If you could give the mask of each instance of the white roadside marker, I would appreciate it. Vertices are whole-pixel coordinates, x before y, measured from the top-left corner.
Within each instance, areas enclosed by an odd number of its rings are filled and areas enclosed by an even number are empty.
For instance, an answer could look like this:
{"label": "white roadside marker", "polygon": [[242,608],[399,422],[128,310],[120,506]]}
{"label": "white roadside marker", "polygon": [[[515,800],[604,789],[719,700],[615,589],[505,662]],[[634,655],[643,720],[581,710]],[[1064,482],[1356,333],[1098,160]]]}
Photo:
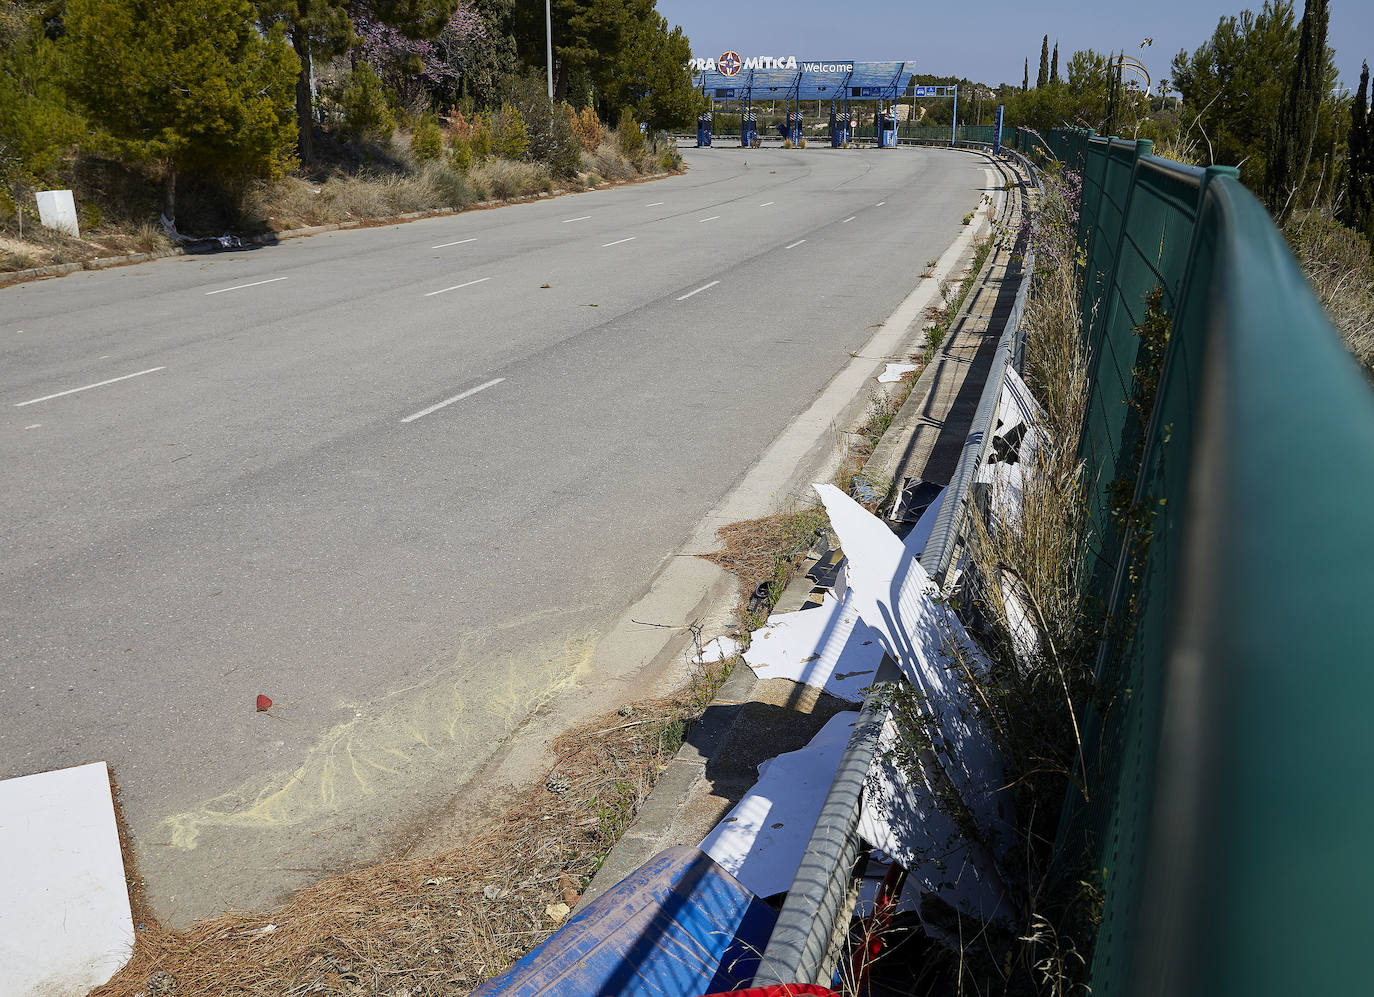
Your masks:
{"label": "white roadside marker", "polygon": [[506,378],[496,378],[442,401],[402,419],[402,423],[409,423],[459,401],[463,400],[491,387],[503,382]]}
{"label": "white roadside marker", "polygon": [[15,403],[13,407],[21,407],[84,391],[155,372],[165,370],[165,365],[149,369],[76,388],[63,391],[19,403]]}
{"label": "white roadside marker", "polygon": [[448,292],[452,290],[465,288],[491,280],[491,277],[485,277],[454,286],[426,293],[424,296],[432,296]]}
{"label": "white roadside marker", "polygon": [[273,278],[235,286],[208,292],[204,292],[207,296],[252,287],[268,284],[288,279],[288,277],[284,277]]}
{"label": "white roadside marker", "polygon": [[719,284],[720,280],[716,280],[709,283],[677,298],[676,301],[683,301],[701,292],[709,289]]}

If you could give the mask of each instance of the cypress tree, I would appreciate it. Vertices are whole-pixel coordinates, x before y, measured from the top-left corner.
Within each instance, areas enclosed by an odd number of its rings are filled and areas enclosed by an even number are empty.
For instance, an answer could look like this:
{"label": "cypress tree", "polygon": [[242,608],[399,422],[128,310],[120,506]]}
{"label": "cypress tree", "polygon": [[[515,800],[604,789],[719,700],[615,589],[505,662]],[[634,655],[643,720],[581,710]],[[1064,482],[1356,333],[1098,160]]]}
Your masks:
{"label": "cypress tree", "polygon": [[1057,85],[1060,81],[1059,70],[1058,44],[1056,40],[1053,50],[1050,77],[1050,82]]}
{"label": "cypress tree", "polygon": [[1025,61],[1022,92],[1027,92],[1029,88],[1028,61],[1028,57]]}
{"label": "cypress tree", "polygon": [[1271,214],[1281,222],[1288,214],[1293,196],[1302,185],[1310,158],[1317,125],[1318,114],[1326,82],[1325,77],[1327,62],[1326,40],[1328,21],[1328,0],[1306,0],[1303,14],[1297,56],[1287,83],[1275,126],[1271,153],[1265,167],[1264,198]]}
{"label": "cypress tree", "polygon": [[1041,88],[1046,86],[1049,80],[1049,52],[1048,37],[1046,34],[1042,41],[1042,48],[1040,58],[1039,72],[1037,79],[1037,88]]}
{"label": "cypress tree", "polygon": [[1369,105],[1369,67],[1366,61],[1363,66],[1358,88],[1351,107],[1351,125],[1347,138],[1347,188],[1346,197],[1340,208],[1339,218],[1345,224],[1374,240],[1374,126]]}

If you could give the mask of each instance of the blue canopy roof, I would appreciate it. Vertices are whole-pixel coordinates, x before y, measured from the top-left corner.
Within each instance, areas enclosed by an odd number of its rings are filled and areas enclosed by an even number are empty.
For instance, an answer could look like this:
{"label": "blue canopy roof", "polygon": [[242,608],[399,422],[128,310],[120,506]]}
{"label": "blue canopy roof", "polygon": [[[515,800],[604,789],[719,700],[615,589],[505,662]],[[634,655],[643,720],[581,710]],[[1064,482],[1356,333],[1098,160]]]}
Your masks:
{"label": "blue canopy roof", "polygon": [[895,100],[906,92],[911,80],[914,63],[910,61],[841,63],[799,62],[797,69],[757,68],[742,68],[734,75],[728,76],[718,70],[702,72],[697,75],[696,85],[707,96],[714,99],[743,101],[787,99],[818,100],[849,99],[874,100]]}

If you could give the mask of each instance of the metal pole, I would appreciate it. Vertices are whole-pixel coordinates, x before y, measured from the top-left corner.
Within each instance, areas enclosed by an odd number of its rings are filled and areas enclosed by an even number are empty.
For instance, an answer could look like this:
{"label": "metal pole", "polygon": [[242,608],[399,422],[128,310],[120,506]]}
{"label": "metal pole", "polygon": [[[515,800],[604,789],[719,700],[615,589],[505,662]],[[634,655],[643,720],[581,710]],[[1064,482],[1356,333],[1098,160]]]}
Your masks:
{"label": "metal pole", "polygon": [[548,97],[552,102],[554,93],[552,60],[551,15],[551,0],[546,0],[546,55],[548,90]]}
{"label": "metal pole", "polygon": [[958,85],[955,84],[953,90],[953,119],[951,129],[951,145],[955,145],[957,130],[957,98]]}

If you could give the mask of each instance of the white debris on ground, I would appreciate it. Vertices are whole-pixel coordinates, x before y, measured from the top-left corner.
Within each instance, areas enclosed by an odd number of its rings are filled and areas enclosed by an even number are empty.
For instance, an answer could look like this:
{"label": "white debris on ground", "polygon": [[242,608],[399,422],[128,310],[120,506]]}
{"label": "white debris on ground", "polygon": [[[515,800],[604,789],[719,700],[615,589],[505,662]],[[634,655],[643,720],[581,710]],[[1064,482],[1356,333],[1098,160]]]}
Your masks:
{"label": "white debris on ground", "polygon": [[134,932],[107,766],[101,762],[0,781],[0,911],[0,992],[7,997],[77,997],[106,982],[130,959]]}
{"label": "white debris on ground", "polygon": [[857,712],[843,712],[832,717],[804,748],[777,756],[760,767],[760,781],[701,842],[700,848],[758,897],[768,897],[789,890],[858,716]]}
{"label": "white debris on ground", "polygon": [[694,658],[696,664],[701,665],[717,663],[739,653],[742,645],[734,639],[723,635],[708,642]]}
{"label": "white debris on ground", "polygon": [[884,371],[875,379],[880,383],[898,383],[904,375],[919,368],[919,364],[911,363],[901,363],[887,362]]}
{"label": "white debris on ground", "polygon": [[[935,586],[911,550],[878,519],[832,485],[816,485],[848,562],[848,584],[854,605],[865,622],[878,632],[882,644],[918,693],[942,742],[926,761],[920,778],[909,781],[899,773],[880,774],[866,798],[869,833],[887,837],[887,844],[869,841],[888,852],[913,859],[912,874],[961,902],[978,901],[967,912],[977,914],[985,910],[984,891],[998,878],[994,856],[973,853],[964,839],[952,840],[952,826],[938,818],[935,800],[953,790],[989,840],[1011,841],[1010,805],[1004,787],[1002,759],[993,742],[977,721],[977,711],[959,674],[984,674],[990,665],[983,651],[974,643],[953,611],[933,597]],[[956,885],[966,884],[970,875],[980,888],[967,894],[946,885],[957,872]],[[975,863],[978,872],[963,872]]]}
{"label": "white debris on ground", "polygon": [[870,685],[884,653],[877,635],[860,619],[847,594],[839,596],[826,592],[822,606],[769,616],[765,626],[754,632],[744,659],[759,679],[786,678],[824,691],[829,694],[851,702],[862,702],[864,688]]}

